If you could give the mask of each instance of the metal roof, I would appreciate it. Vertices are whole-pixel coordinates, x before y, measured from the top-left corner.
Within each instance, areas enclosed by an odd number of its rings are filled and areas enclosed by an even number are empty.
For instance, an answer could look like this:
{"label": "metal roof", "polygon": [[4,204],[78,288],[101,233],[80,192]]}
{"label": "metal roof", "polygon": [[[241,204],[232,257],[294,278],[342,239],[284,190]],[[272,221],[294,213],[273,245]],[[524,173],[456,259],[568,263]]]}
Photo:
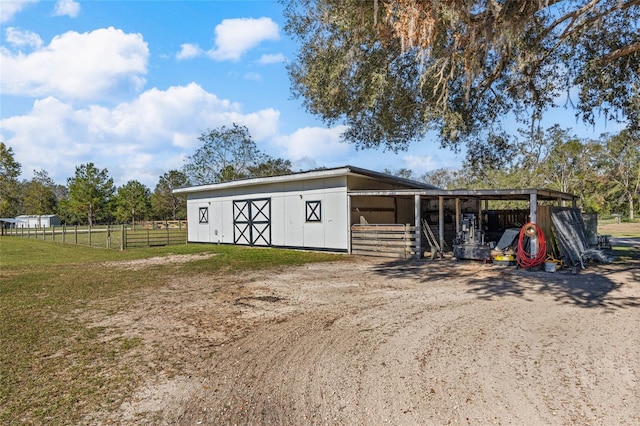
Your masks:
{"label": "metal roof", "polygon": [[0,218],[0,222],[9,223],[23,223],[23,221],[18,219],[12,218]]}
{"label": "metal roof", "polygon": [[286,175],[246,179],[184,188],[174,189],[173,193],[191,193],[209,191],[258,185],[287,182],[320,179],[334,177],[351,175],[368,177],[382,182],[417,190],[433,190],[438,188],[432,185],[383,173],[347,165],[342,167],[327,169],[323,169],[294,173]]}
{"label": "metal roof", "polygon": [[470,198],[484,200],[518,200],[529,201],[531,196],[535,194],[538,200],[547,201],[555,201],[559,200],[574,201],[578,199],[578,196],[564,192],[546,189],[538,189],[530,188],[528,189],[463,189],[445,190],[441,189],[421,190],[365,190],[349,191],[348,194],[352,196],[413,196],[418,195],[428,197],[437,197],[442,196],[446,198]]}
{"label": "metal roof", "polygon": [[177,189],[172,192],[177,193],[193,193],[267,184],[319,179],[348,175],[368,177],[382,182],[404,187],[407,189],[381,190],[352,190],[347,193],[352,196],[413,196],[418,195],[426,197],[465,198],[471,198],[485,200],[518,200],[529,201],[532,194],[535,194],[538,200],[547,201],[563,200],[568,201],[575,201],[579,198],[572,194],[554,190],[533,188],[523,189],[463,189],[445,190],[432,185],[379,172],[347,165],[341,167],[300,172],[285,175],[246,179]]}

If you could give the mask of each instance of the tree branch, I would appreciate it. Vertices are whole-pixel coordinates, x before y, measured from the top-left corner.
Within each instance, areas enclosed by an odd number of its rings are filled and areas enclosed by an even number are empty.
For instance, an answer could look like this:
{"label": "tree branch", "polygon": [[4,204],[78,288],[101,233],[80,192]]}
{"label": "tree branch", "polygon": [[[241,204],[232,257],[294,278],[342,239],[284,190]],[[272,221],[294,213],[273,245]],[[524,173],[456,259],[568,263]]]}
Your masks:
{"label": "tree branch", "polygon": [[601,65],[614,61],[620,57],[627,56],[635,52],[640,51],[640,41],[635,43],[616,50],[605,55],[598,60],[598,63]]}

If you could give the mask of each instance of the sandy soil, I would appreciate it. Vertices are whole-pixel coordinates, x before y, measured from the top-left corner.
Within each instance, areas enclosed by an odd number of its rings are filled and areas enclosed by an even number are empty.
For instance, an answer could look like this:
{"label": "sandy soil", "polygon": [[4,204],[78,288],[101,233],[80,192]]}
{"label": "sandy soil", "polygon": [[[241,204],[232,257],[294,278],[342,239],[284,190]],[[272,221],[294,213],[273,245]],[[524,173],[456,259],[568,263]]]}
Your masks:
{"label": "sandy soil", "polygon": [[116,412],[91,414],[86,422],[130,424],[386,424],[566,424],[599,425],[640,424],[640,263],[590,266],[576,276],[565,270],[554,273],[525,271],[476,263],[445,261],[401,262],[356,258],[349,261],[235,275],[201,276],[195,279],[172,278],[164,287],[141,294],[128,311],[94,317],[95,324],[105,327],[110,338],[124,335],[143,339],[137,353],[140,387]]}

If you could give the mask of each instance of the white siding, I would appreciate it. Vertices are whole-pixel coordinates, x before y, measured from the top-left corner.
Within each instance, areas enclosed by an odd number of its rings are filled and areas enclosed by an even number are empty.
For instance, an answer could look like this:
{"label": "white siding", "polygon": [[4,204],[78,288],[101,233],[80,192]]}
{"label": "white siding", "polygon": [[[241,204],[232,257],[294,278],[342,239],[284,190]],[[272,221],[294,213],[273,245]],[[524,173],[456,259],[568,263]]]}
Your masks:
{"label": "white siding", "polygon": [[[271,245],[275,246],[343,250],[348,250],[348,222],[346,177],[335,177],[305,181],[282,182],[242,188],[224,189],[218,191],[188,194],[187,209],[189,225],[189,242],[234,243],[233,202],[266,198],[270,199],[271,231]],[[320,201],[321,222],[306,222],[306,201]],[[199,211],[201,207],[208,207],[208,224],[199,224]]]}
{"label": "white siding", "polygon": [[43,215],[39,216],[35,215],[22,215],[15,218],[19,222],[17,222],[15,227],[28,228],[45,227],[60,226],[61,224],[60,218],[56,215]]}

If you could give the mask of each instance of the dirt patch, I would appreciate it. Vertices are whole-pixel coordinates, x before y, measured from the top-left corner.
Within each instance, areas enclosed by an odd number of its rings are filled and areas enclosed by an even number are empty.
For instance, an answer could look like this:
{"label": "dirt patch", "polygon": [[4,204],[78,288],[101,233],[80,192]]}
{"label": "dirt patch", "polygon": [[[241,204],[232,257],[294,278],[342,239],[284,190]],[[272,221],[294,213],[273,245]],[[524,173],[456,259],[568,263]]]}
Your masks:
{"label": "dirt patch", "polygon": [[639,263],[594,265],[574,276],[567,270],[551,273],[452,261],[394,262],[366,259],[344,262],[312,264],[269,272],[260,271],[232,275],[202,275],[195,278],[168,278],[166,285],[138,295],[127,311],[94,317],[95,324],[105,327],[107,337],[137,337],[143,341],[135,355],[142,386],[115,412],[91,414],[92,421],[126,424],[450,424],[638,424],[640,420],[640,274]]}
{"label": "dirt patch", "polygon": [[101,264],[108,267],[132,270],[139,270],[150,267],[160,265],[186,263],[193,261],[207,259],[216,255],[215,253],[199,253],[195,254],[185,254],[181,255],[173,254],[163,256],[123,261],[105,262]]}

